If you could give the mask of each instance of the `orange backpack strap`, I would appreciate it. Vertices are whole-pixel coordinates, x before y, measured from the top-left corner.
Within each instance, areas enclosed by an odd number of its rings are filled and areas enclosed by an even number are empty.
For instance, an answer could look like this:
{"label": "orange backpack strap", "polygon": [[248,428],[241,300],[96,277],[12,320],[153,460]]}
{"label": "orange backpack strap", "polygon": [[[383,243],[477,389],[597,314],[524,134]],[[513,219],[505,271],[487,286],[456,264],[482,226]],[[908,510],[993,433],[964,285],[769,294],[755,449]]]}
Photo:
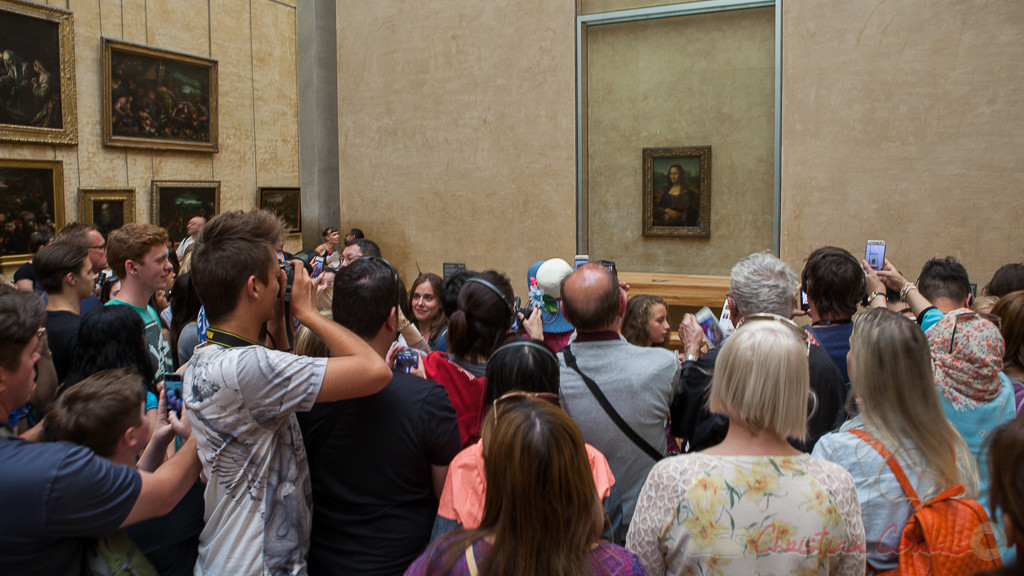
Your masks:
{"label": "orange backpack strap", "polygon": [[883,444],[870,434],[862,429],[852,429],[848,431],[863,440],[873,447],[883,458],[895,476],[903,490],[910,500],[912,509],[916,511],[920,506],[920,501],[915,490],[897,460]]}

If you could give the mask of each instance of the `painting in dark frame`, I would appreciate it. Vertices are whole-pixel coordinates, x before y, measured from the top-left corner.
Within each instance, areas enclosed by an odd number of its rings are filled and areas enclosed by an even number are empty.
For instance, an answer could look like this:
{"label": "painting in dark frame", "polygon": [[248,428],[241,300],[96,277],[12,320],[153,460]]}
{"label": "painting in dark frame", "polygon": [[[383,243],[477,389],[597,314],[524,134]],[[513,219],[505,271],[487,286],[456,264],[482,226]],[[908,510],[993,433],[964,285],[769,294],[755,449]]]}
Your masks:
{"label": "painting in dark frame", "polygon": [[151,222],[166,229],[170,239],[176,244],[188,236],[186,229],[189,220],[197,215],[209,220],[220,211],[220,181],[161,181],[153,180],[152,185],[152,218]]}

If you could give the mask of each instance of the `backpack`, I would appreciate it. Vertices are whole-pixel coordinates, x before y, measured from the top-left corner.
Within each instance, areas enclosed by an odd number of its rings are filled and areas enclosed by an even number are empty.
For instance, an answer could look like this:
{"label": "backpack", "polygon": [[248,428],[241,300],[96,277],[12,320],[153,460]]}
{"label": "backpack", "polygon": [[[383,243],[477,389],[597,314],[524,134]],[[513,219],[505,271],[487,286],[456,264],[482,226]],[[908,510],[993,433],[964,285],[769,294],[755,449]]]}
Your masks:
{"label": "backpack", "polygon": [[914,510],[901,533],[897,569],[875,573],[896,576],[919,575],[952,576],[967,575],[982,571],[997,569],[1002,565],[992,526],[986,513],[979,503],[971,499],[959,498],[966,490],[961,484],[957,484],[922,504],[902,468],[886,447],[863,429],[854,429],[849,431],[868,443],[881,455],[896,477]]}

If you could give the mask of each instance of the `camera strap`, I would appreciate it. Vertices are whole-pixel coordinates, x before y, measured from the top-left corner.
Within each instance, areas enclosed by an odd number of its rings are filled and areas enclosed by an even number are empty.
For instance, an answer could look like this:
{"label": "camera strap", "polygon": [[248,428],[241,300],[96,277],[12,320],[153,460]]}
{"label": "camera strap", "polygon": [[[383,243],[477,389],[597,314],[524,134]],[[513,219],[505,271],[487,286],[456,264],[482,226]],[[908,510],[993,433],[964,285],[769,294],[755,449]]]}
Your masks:
{"label": "camera strap", "polygon": [[665,456],[652,446],[635,431],[629,425],[618,413],[604,394],[600,389],[595,381],[581,371],[569,345],[562,350],[564,359],[569,368],[577,372],[602,408],[619,429],[640,449],[657,462]]}
{"label": "camera strap", "polygon": [[221,346],[227,348],[251,346],[258,345],[257,343],[228,332],[213,328],[208,328],[206,333],[207,337],[207,341]]}

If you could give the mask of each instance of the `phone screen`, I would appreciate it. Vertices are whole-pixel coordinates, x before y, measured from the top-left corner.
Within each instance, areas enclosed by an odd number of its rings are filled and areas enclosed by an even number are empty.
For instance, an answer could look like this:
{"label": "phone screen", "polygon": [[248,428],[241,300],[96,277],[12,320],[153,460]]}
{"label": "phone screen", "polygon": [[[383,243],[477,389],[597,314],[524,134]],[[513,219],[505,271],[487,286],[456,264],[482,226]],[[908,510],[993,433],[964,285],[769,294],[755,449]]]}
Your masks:
{"label": "phone screen", "polygon": [[711,312],[709,308],[704,307],[696,313],[696,318],[701,327],[710,348],[714,348],[722,345],[724,341],[725,336],[717,320]]}
{"label": "phone screen", "polygon": [[174,412],[180,418],[183,404],[183,395],[182,391],[183,385],[183,375],[179,373],[166,373],[164,377],[164,385],[167,413]]}
{"label": "phone screen", "polygon": [[810,307],[806,291],[801,290],[801,309],[805,312],[809,311]]}
{"label": "phone screen", "polygon": [[881,270],[884,264],[885,252],[885,248],[886,246],[884,241],[870,240],[866,243],[865,257],[870,267],[876,270]]}
{"label": "phone screen", "polygon": [[575,255],[574,269],[578,268],[583,265],[588,263],[589,259],[589,255]]}

